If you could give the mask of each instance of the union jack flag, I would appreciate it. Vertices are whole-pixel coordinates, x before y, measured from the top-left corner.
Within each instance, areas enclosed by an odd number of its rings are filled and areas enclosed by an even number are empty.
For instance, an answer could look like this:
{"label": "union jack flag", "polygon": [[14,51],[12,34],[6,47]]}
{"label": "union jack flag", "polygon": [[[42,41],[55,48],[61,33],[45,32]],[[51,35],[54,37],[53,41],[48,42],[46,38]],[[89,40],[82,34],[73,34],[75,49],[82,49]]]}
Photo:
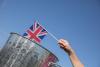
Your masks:
{"label": "union jack flag", "polygon": [[23,35],[23,36],[35,41],[36,43],[40,44],[41,40],[46,36],[47,32],[40,24],[35,21],[34,25],[31,26]]}

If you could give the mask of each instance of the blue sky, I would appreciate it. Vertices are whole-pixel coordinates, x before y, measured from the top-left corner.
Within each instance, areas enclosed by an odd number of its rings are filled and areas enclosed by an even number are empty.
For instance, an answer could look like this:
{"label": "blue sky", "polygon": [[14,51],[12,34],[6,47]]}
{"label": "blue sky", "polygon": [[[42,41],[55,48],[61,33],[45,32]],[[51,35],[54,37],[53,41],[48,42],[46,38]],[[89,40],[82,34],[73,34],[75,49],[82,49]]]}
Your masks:
{"label": "blue sky", "polygon": [[[100,57],[100,51],[99,53],[100,47],[100,0],[0,0],[0,47],[2,48],[6,41],[8,37],[10,32],[16,32],[20,34],[23,34],[27,28],[31,26],[34,22],[35,20],[39,20],[40,24],[41,24],[50,32],[55,35],[58,39],[63,38],[67,40],[71,43],[71,45],[80,59],[86,67],[100,67],[100,61],[99,63]],[[57,44],[56,40],[54,39],[49,35],[47,35],[42,42],[42,45],[46,48],[53,52],[59,59],[59,64],[63,67],[72,67],[68,55],[62,50],[61,50]]]}

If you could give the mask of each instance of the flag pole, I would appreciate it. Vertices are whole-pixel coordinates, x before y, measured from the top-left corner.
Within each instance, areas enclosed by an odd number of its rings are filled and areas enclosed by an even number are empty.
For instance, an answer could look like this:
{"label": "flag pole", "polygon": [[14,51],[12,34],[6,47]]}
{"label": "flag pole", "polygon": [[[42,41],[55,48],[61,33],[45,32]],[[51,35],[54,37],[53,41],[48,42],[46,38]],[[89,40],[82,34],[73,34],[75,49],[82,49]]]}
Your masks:
{"label": "flag pole", "polygon": [[[47,31],[49,35],[57,41],[59,40],[51,33],[42,25],[40,23],[40,27],[41,26]],[[39,23],[39,19],[38,21],[36,20],[35,22]]]}
{"label": "flag pole", "polygon": [[57,41],[59,40],[51,33],[46,30],[49,34],[50,35]]}

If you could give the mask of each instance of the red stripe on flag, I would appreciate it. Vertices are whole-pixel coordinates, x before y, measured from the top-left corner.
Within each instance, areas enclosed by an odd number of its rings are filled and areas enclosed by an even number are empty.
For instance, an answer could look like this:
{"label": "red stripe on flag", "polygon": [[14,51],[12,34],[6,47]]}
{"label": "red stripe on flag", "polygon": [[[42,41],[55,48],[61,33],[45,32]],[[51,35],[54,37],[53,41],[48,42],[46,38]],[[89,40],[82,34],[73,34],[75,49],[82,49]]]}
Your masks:
{"label": "red stripe on flag", "polygon": [[30,39],[34,39],[37,43],[40,43],[41,39],[40,41],[40,37],[39,39],[37,35],[41,32],[42,28],[40,25],[34,32],[33,32],[29,30],[27,30],[28,34],[30,35]]}

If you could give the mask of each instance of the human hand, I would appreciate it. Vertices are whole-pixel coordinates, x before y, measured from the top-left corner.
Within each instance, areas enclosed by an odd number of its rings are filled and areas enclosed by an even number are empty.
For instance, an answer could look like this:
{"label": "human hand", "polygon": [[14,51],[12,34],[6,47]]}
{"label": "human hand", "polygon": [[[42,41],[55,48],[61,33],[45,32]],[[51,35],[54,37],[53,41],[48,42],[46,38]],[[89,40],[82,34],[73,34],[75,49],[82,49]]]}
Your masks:
{"label": "human hand", "polygon": [[58,42],[58,43],[62,49],[64,49],[69,55],[72,51],[72,49],[68,41],[63,39],[60,39]]}
{"label": "human hand", "polygon": [[74,51],[71,47],[68,41],[64,40],[65,39],[61,39],[58,41],[58,45],[59,44],[61,48],[65,50],[65,52],[67,52],[71,60],[73,67],[84,67],[84,66],[80,61]]}

